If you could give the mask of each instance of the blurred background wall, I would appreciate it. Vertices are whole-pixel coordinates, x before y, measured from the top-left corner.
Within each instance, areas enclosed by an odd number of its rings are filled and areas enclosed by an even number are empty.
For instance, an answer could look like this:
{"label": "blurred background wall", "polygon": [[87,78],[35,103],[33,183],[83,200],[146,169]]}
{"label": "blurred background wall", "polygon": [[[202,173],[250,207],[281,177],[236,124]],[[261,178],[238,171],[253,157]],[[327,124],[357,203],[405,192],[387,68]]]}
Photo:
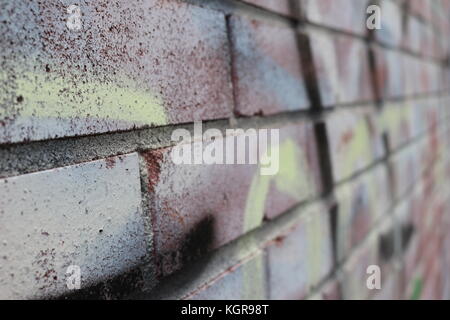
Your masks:
{"label": "blurred background wall", "polygon": [[[450,0],[241,0],[172,0],[112,1],[100,0],[0,1],[0,298],[75,298],[118,299],[123,298],[226,299],[448,299],[450,292],[450,211],[448,179],[450,175],[449,76]],[[175,165],[169,156],[176,142],[170,138],[174,129],[194,130],[194,121],[203,121],[203,129],[279,129],[280,170],[273,176],[260,176],[258,165]],[[371,266],[380,267],[381,289],[370,289],[372,271]],[[79,270],[80,290],[70,286]]]}

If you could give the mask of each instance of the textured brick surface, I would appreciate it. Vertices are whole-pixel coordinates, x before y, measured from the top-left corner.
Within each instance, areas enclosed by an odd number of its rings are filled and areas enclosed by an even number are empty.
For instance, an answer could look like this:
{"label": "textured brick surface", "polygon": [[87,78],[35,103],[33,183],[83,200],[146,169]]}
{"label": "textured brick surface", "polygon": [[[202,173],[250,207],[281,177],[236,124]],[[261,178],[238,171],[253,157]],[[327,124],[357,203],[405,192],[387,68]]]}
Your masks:
{"label": "textured brick surface", "polygon": [[264,260],[264,256],[261,252],[256,254],[256,255],[225,272],[212,282],[205,285],[198,291],[186,297],[186,299],[193,300],[261,300],[267,298],[267,289]]}
{"label": "textured brick surface", "polygon": [[394,1],[390,0],[382,0],[380,4],[382,16],[381,23],[381,27],[379,30],[375,30],[375,36],[377,40],[387,45],[394,47],[400,47],[402,38],[402,22],[402,14],[401,9],[398,3]]}
{"label": "textured brick surface", "polygon": [[[213,0],[148,0],[129,3],[125,0],[79,1],[82,29],[77,32],[66,25],[77,13],[67,11],[70,1],[18,1],[0,3],[0,278],[0,298],[122,299],[127,298],[178,299],[450,299],[450,226],[450,98],[450,0]],[[270,151],[266,146],[248,145],[259,128],[279,129],[279,144],[269,138]],[[381,6],[381,30],[367,30],[367,6],[374,3]],[[69,290],[66,285],[68,265],[81,267],[81,290]],[[371,290],[366,285],[371,264],[381,267],[381,289]],[[182,164],[172,158],[190,150],[192,164]],[[260,155],[255,160],[272,160],[271,164],[250,163],[249,151]],[[204,129],[214,129],[202,136],[197,133],[200,120]],[[178,145],[179,139],[193,132],[198,134]],[[234,155],[235,151],[245,151],[245,160]],[[248,164],[235,164],[238,159]]]}
{"label": "textured brick surface", "polygon": [[272,114],[284,111],[289,111],[305,109],[310,105],[306,93],[300,61],[300,55],[305,48],[301,48],[295,31],[286,27],[271,25],[264,22],[234,16],[230,18],[234,73],[234,82],[236,94],[236,112],[243,115],[266,114]]}
{"label": "textured brick surface", "polygon": [[366,34],[367,30],[365,27],[366,21],[366,15],[367,1],[363,0],[359,1],[345,0],[300,0],[303,14],[310,22],[332,28],[339,29],[343,31],[350,32],[360,35]]}
{"label": "textured brick surface", "polygon": [[140,264],[150,251],[145,234],[141,205],[138,159],[136,154],[132,154],[108,159],[0,180],[0,230],[2,245],[0,276],[1,291],[0,295],[3,299],[10,298],[35,298],[53,296],[67,292],[66,281],[66,270],[69,265],[78,265],[81,269],[81,285],[86,287],[102,279],[116,275]]}
{"label": "textured brick surface", "polygon": [[361,40],[344,35],[334,35],[318,29],[309,29],[312,56],[315,66],[315,70],[322,104],[326,107],[338,104],[347,104],[371,100],[373,93],[370,79],[368,55],[368,49],[365,44]]}
{"label": "textured brick surface", "polygon": [[[277,216],[301,201],[317,194],[321,189],[316,148],[312,138],[312,125],[307,124],[281,128],[279,150],[280,159],[279,172],[274,176],[261,176],[258,165],[249,164],[209,165],[175,165],[171,158],[172,149],[156,150],[145,154],[149,173],[149,191],[151,199],[151,212],[154,225],[156,254],[160,260],[161,274],[168,274],[177,269],[188,260],[228,242],[261,224],[264,216],[271,218]],[[238,141],[233,137],[227,137],[225,141],[218,139],[217,143],[226,145],[227,141]]]}
{"label": "textured brick surface", "polygon": [[1,39],[2,52],[1,91],[0,142],[15,142],[114,131],[146,126],[221,118],[229,116],[232,110],[232,97],[229,70],[229,51],[224,17],[221,13],[173,1],[149,0],[136,5],[117,0],[117,5],[109,5],[107,1],[98,1],[80,5],[84,29],[78,32],[68,29],[65,24],[67,5],[57,2],[21,1],[1,4],[2,22],[0,32],[4,35]]}
{"label": "textured brick surface", "polygon": [[338,223],[337,232],[337,251],[339,259],[343,259],[350,253],[352,249],[362,241],[380,218],[387,213],[391,202],[391,196],[392,188],[389,183],[388,176],[387,167],[383,165],[375,167],[371,172],[341,186],[336,190],[337,204],[338,202],[337,219]]}
{"label": "textured brick surface", "polygon": [[351,112],[347,110],[345,110],[332,114],[326,121],[331,159],[335,181],[339,181],[368,166],[377,159],[383,156],[380,122],[378,113],[355,111]]}
{"label": "textured brick surface", "polygon": [[[375,47],[374,50],[375,54],[376,72],[377,85],[380,91],[380,98],[393,98],[406,96],[404,93],[405,89],[405,83],[406,81],[404,75],[404,57],[400,52],[382,48],[380,47]],[[416,66],[414,69],[410,70],[411,76],[415,75]],[[412,79],[417,81],[417,77]]]}
{"label": "textured brick surface", "polygon": [[284,299],[295,300],[305,298],[312,288],[316,286],[331,271],[333,261],[332,256],[331,231],[327,205],[318,204],[304,210],[299,222],[288,230],[284,234],[280,234],[267,249],[270,293],[270,299]]}
{"label": "textured brick surface", "polygon": [[377,241],[376,235],[374,234],[369,238],[367,242],[363,247],[359,248],[343,267],[342,292],[342,298],[346,300],[363,299],[368,299],[372,292],[366,287],[367,273],[367,267],[371,265],[379,265],[379,261]]}

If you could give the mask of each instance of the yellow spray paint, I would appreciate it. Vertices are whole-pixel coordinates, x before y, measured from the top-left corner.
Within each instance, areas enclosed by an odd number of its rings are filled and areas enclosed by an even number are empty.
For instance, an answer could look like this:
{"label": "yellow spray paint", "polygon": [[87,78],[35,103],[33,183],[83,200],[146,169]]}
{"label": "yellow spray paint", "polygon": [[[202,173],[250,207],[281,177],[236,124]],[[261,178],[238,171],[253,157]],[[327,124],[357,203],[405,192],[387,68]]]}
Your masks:
{"label": "yellow spray paint", "polygon": [[264,214],[267,197],[271,183],[274,182],[278,190],[298,200],[308,192],[308,185],[311,180],[303,169],[307,167],[304,154],[291,139],[287,139],[279,146],[274,146],[271,148],[279,148],[279,155],[280,159],[279,166],[279,170],[277,174],[273,176],[264,176],[257,174],[253,177],[247,198],[244,219],[244,231],[247,232],[259,226],[262,222]]}
{"label": "yellow spray paint", "polygon": [[[164,125],[168,122],[161,99],[146,91],[138,89],[136,84],[131,80],[118,77],[117,81],[111,84],[94,80],[76,82],[76,87],[72,79],[66,79],[60,76],[50,76],[44,73],[28,72],[19,69],[14,73],[18,76],[15,80],[16,88],[14,92],[17,97],[22,96],[19,117],[72,119],[77,118],[90,118],[104,120],[117,120],[134,124],[153,125]],[[0,110],[0,119],[6,116],[6,110]],[[0,71],[0,80],[7,75]],[[125,82],[126,86],[120,86],[116,84]],[[7,100],[5,96],[0,99]]]}
{"label": "yellow spray paint", "polygon": [[[287,139],[279,146],[272,146],[272,152],[277,152],[274,148],[278,148],[278,153],[280,158],[279,165],[279,170],[277,174],[273,176],[265,176],[259,174],[260,170],[257,170],[258,173],[253,177],[247,198],[244,219],[244,232],[247,232],[257,227],[261,224],[264,217],[265,207],[267,198],[271,184],[275,183],[277,189],[281,192],[300,200],[308,191],[309,184],[311,181],[303,168],[307,168],[306,158],[304,154],[298,147],[292,139]],[[255,259],[243,265],[243,275],[244,299],[251,299],[256,298],[261,299],[266,298],[257,294],[262,294],[265,290],[265,267],[263,254],[259,254]],[[257,242],[250,245],[257,248]],[[264,157],[268,156],[267,152]]]}

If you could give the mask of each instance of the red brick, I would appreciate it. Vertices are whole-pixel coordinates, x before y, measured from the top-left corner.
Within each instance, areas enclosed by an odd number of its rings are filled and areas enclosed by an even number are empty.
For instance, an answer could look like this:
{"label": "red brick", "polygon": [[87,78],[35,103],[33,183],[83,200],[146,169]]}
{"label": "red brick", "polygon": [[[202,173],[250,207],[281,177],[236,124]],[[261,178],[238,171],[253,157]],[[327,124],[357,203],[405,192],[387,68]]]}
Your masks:
{"label": "red brick", "polygon": [[338,182],[365,168],[383,156],[384,153],[381,136],[381,127],[378,113],[371,110],[356,110],[344,110],[338,111],[330,115],[326,120],[328,140],[334,177],[334,181]]}
{"label": "red brick", "polygon": [[402,42],[403,29],[402,20],[402,16],[401,7],[395,1],[389,0],[382,0],[380,4],[381,4],[381,29],[375,29],[375,36],[377,40],[387,45],[397,48],[401,46]]}
{"label": "red brick", "polygon": [[338,207],[337,214],[337,247],[338,259],[341,260],[350,254],[351,250],[361,242],[373,228],[380,218],[386,215],[392,202],[387,169],[386,165],[380,165],[359,177],[339,187],[336,191],[336,195]]}
{"label": "red brick", "polygon": [[[364,244],[361,248],[358,249],[346,263],[343,268],[342,289],[342,298],[346,300],[367,299],[371,296],[372,292],[366,286],[368,276],[367,269],[370,265],[379,265],[379,261],[377,241],[376,235],[372,235]],[[382,278],[382,286],[383,284],[383,276]]]}
{"label": "red brick", "polygon": [[230,21],[233,55],[234,75],[236,98],[236,112],[243,115],[266,114],[272,114],[284,111],[289,111],[305,109],[309,106],[309,101],[306,93],[300,61],[301,50],[295,30],[284,26],[278,26],[255,20],[249,20],[243,17],[231,16]]}
{"label": "red brick", "polygon": [[177,270],[187,261],[209,250],[214,249],[236,238],[259,225],[264,217],[271,218],[280,214],[302,201],[317,194],[321,188],[319,180],[316,150],[312,137],[312,124],[298,124],[280,128],[280,170],[276,176],[261,176],[258,165],[218,165],[175,165],[171,158],[171,148],[153,151],[143,154],[147,161],[149,177],[150,206],[153,220],[155,252],[160,265],[160,272],[165,275]]}
{"label": "red brick", "polygon": [[305,208],[298,223],[273,240],[271,245],[267,248],[268,273],[270,292],[270,299],[301,299],[305,298],[312,288],[318,285],[321,280],[331,271],[333,262],[332,253],[331,231],[328,207],[322,204],[316,204],[312,206]]}
{"label": "red brick", "polygon": [[348,104],[372,100],[373,98],[373,92],[369,69],[368,54],[368,49],[363,41],[359,39],[345,35],[339,35],[312,28],[310,28],[306,31],[310,38],[312,57],[314,63],[322,105],[326,107],[332,106],[336,104]]}
{"label": "red brick", "polygon": [[2,113],[0,131],[0,142],[14,142],[107,132],[150,126],[229,117],[232,112],[232,96],[229,51],[225,19],[222,13],[171,0],[151,0],[134,4],[117,0],[114,5],[102,0],[80,5],[84,30],[78,31],[69,30],[66,26],[66,7],[59,2],[45,2],[2,4],[2,9],[9,17],[1,26],[2,40],[1,103],[7,107]]}
{"label": "red brick", "polygon": [[367,5],[365,1],[343,0],[301,0],[301,9],[308,21],[332,28],[361,35],[365,35],[367,31],[366,26],[366,11]]}
{"label": "red brick", "polygon": [[426,20],[427,22],[431,20],[431,2],[433,1],[427,0],[408,0],[408,7],[410,12]]}
{"label": "red brick", "polygon": [[[404,74],[404,67],[405,63],[403,62],[404,56],[397,51],[386,49],[379,47],[374,47],[375,59],[375,65],[376,81],[380,96],[380,98],[390,98],[405,97],[405,84],[406,80]],[[412,71],[416,70],[418,68],[414,68]],[[416,81],[417,78],[412,78]]]}

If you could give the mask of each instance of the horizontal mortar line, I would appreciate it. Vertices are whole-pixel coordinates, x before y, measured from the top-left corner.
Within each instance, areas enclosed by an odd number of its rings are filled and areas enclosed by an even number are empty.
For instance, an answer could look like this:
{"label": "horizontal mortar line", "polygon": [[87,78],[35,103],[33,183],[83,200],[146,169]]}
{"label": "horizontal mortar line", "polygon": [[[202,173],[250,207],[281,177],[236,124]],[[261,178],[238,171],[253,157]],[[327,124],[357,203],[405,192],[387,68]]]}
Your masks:
{"label": "horizontal mortar line", "polygon": [[[176,129],[186,129],[193,132],[193,123],[166,126],[141,129],[62,138],[5,145],[0,145],[0,178],[6,178],[28,173],[36,172],[102,159],[113,156],[117,156],[140,151],[170,147],[176,144],[170,140],[171,132]],[[235,124],[231,124],[229,119],[211,120],[202,122],[206,129],[213,127],[223,130],[237,128],[237,124],[244,129],[251,128],[273,127],[278,124],[283,126],[307,120],[315,123],[323,121],[329,116],[339,110],[341,106],[336,108],[327,108],[318,111],[310,109],[280,113],[276,115],[234,118]],[[373,108],[373,102],[368,102],[364,104],[358,104],[362,108]],[[423,95],[424,99],[431,96]],[[397,97],[394,101],[400,101]]]}
{"label": "horizontal mortar line", "polygon": [[287,16],[280,13],[268,10],[262,7],[259,7],[253,4],[248,3],[237,0],[211,0],[207,1],[203,0],[184,0],[184,2],[194,5],[206,8],[213,10],[220,11],[226,15],[243,15],[255,19],[263,21],[279,23],[294,28],[297,24],[297,19],[293,17]]}
{"label": "horizontal mortar line", "polygon": [[[142,129],[119,132],[114,132],[91,135],[61,138],[50,140],[37,141],[0,146],[0,177],[3,178],[87,162],[130,153],[170,147],[177,144],[171,140],[171,135],[174,129],[186,129],[193,133],[194,123],[188,123],[168,126]],[[268,128],[277,126],[286,126],[307,120],[312,121],[320,121],[322,115],[315,115],[309,109],[276,114],[272,116],[239,118],[235,120],[236,124],[230,123],[230,119],[225,119],[202,121],[204,131],[210,128],[216,128],[224,132],[228,129],[237,129],[236,123],[242,129],[255,128]]]}
{"label": "horizontal mortar line", "polygon": [[[355,102],[333,104],[320,109],[314,108],[314,105],[310,105],[307,109],[287,111],[280,112],[275,114],[259,116],[260,115],[246,116],[234,116],[227,118],[207,120],[202,120],[203,123],[218,121],[228,121],[254,118],[255,119],[265,119],[278,116],[284,114],[294,115],[298,113],[305,117],[315,118],[319,114],[337,110],[341,108],[349,108],[370,106],[374,106],[379,104],[383,105],[384,104],[423,99],[436,97],[450,97],[450,95],[447,91],[443,90],[441,91],[431,92],[409,95],[394,97],[390,97],[384,98],[380,101],[372,100],[367,100]],[[40,142],[61,141],[72,139],[82,138],[97,137],[115,134],[123,134],[133,132],[142,132],[148,130],[155,130],[175,127],[180,128],[190,125],[195,122],[185,122],[187,123],[175,124],[171,124],[152,127],[148,126],[132,129],[119,130],[108,132],[102,132],[90,134],[82,134],[74,136],[71,136],[52,138],[41,140],[31,140],[0,144],[0,149],[7,149],[15,146],[38,143]]]}

